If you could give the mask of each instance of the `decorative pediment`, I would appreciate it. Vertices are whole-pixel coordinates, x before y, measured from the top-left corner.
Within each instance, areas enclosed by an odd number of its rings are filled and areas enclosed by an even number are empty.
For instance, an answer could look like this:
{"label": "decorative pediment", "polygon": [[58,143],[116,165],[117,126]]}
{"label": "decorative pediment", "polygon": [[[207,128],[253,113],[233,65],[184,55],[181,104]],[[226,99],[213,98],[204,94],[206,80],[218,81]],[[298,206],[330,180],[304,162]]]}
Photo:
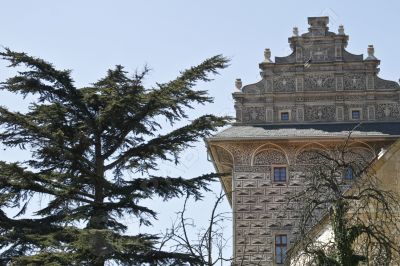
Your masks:
{"label": "decorative pediment", "polygon": [[[271,50],[267,48],[264,52],[264,61],[259,64],[261,71],[261,78],[259,82],[242,87],[241,79],[236,80],[237,91],[233,94],[238,123],[251,124],[273,124],[306,123],[370,121],[376,121],[376,119],[391,120],[400,119],[400,100],[400,87],[397,82],[382,79],[378,77],[380,60],[375,56],[374,46],[368,45],[366,58],[361,54],[353,54],[345,50],[349,37],[345,33],[343,26],[339,26],[337,33],[331,32],[328,27],[329,17],[312,17],[308,19],[309,26],[308,32],[300,34],[297,28],[293,28],[293,35],[288,39],[292,50],[290,55],[282,57],[275,57],[275,63],[271,58]],[[386,112],[382,111],[382,104],[389,106]]]}

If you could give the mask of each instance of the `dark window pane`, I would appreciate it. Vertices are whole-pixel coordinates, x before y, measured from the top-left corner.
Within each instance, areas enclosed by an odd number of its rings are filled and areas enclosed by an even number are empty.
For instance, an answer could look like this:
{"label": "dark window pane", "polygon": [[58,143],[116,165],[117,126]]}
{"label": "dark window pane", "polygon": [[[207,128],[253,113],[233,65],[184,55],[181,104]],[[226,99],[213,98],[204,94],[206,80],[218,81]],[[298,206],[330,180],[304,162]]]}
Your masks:
{"label": "dark window pane", "polygon": [[284,121],[288,121],[289,119],[289,113],[287,112],[282,112],[281,115],[281,120]]}
{"label": "dark window pane", "polygon": [[286,258],[287,248],[286,247],[282,247],[282,264],[284,262]]}
{"label": "dark window pane", "polygon": [[286,168],[281,168],[280,170],[280,174],[281,178],[286,179]]}
{"label": "dark window pane", "polygon": [[280,172],[279,169],[280,168],[274,168],[274,177],[277,177],[275,178],[279,177]]}
{"label": "dark window pane", "polygon": [[283,264],[285,260],[286,256],[287,248],[287,236],[285,235],[276,235],[275,238],[275,262],[278,264]]}
{"label": "dark window pane", "polygon": [[348,167],[346,171],[344,177],[346,180],[352,180],[353,178],[353,171],[351,167]]}
{"label": "dark window pane", "polygon": [[280,246],[277,246],[276,249],[276,253],[277,257],[281,257],[282,253],[282,250]]}
{"label": "dark window pane", "polygon": [[352,111],[352,119],[360,119],[360,111],[359,110],[356,110]]}
{"label": "dark window pane", "polygon": [[275,167],[274,170],[274,181],[277,182],[285,182],[286,180],[286,175],[287,175],[286,171],[286,167]]}

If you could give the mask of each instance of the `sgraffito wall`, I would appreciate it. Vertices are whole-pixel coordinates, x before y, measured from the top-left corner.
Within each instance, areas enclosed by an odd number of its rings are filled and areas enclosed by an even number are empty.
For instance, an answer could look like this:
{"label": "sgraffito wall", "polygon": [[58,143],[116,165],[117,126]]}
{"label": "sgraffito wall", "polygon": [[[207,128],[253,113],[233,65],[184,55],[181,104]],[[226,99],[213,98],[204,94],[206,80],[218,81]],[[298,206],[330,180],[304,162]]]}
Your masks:
{"label": "sgraffito wall", "polygon": [[[232,200],[234,235],[234,256],[236,265],[274,265],[276,261],[275,236],[280,235],[287,235],[287,249],[295,242],[297,233],[296,223],[299,217],[298,211],[287,205],[287,198],[304,190],[304,173],[310,164],[315,163],[312,159],[316,151],[328,153],[339,145],[343,145],[343,141],[333,140],[298,141],[300,142],[277,141],[227,142],[219,144],[218,149],[221,154],[225,154],[217,164],[232,164]],[[354,153],[368,161],[374,158],[381,148],[388,145],[389,141],[362,142],[353,140],[349,147]],[[274,182],[274,167],[286,167],[287,175],[285,182]],[[326,210],[320,209],[321,214]]]}

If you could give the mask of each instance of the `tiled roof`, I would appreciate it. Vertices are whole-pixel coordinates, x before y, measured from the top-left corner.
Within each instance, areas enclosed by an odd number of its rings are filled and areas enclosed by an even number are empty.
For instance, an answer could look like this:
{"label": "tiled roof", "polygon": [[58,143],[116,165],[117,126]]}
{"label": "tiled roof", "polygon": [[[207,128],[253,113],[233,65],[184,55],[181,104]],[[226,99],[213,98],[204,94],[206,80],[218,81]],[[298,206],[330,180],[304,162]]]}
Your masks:
{"label": "tiled roof", "polygon": [[347,137],[352,130],[351,135],[359,137],[380,137],[396,136],[400,137],[400,122],[388,122],[382,123],[376,122],[374,123],[364,123],[360,124],[354,123],[341,123],[319,124],[308,124],[264,125],[241,126],[237,125],[232,126],[222,131],[210,138],[210,140],[227,139],[246,139],[255,138],[253,139],[273,138],[277,139],[284,138],[297,138],[320,137]]}

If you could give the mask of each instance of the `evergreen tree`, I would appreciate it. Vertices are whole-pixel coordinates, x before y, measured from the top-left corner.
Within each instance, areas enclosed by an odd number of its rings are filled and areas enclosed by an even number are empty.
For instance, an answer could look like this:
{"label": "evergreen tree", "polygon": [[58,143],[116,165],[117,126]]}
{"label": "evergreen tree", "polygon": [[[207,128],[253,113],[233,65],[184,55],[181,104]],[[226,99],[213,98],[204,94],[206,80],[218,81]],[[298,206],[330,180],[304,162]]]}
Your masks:
{"label": "evergreen tree", "polygon": [[[93,85],[81,88],[75,87],[70,70],[57,70],[52,64],[26,54],[4,49],[0,54],[2,58],[10,62],[10,67],[23,68],[16,75],[3,82],[1,89],[24,96],[33,95],[36,100],[29,105],[29,111],[25,113],[12,111],[0,106],[0,139],[5,147],[16,147],[30,152],[31,159],[24,162],[0,162],[0,247],[1,264],[24,265],[103,265],[108,261],[113,261],[120,265],[167,264],[197,263],[199,259],[189,254],[157,250],[158,236],[150,234],[126,235],[127,226],[120,219],[127,215],[137,218],[141,225],[149,225],[156,216],[156,211],[142,205],[143,200],[159,196],[165,200],[189,194],[199,199],[210,180],[216,179],[216,174],[208,174],[198,177],[174,177],[154,175],[161,160],[168,160],[178,164],[180,152],[226,124],[227,118],[210,115],[204,115],[164,134],[158,134],[157,130],[161,129],[163,118],[171,125],[188,118],[187,110],[197,104],[211,103],[213,99],[203,90],[195,90],[194,86],[200,81],[210,81],[209,76],[226,67],[228,60],[221,56],[213,57],[196,66],[182,72],[175,80],[148,88],[144,88],[143,81],[148,69],[130,76],[119,64]],[[27,209],[31,211],[30,199],[43,195],[42,205],[29,216],[24,215]],[[7,217],[6,208],[19,208],[16,217]]]}

